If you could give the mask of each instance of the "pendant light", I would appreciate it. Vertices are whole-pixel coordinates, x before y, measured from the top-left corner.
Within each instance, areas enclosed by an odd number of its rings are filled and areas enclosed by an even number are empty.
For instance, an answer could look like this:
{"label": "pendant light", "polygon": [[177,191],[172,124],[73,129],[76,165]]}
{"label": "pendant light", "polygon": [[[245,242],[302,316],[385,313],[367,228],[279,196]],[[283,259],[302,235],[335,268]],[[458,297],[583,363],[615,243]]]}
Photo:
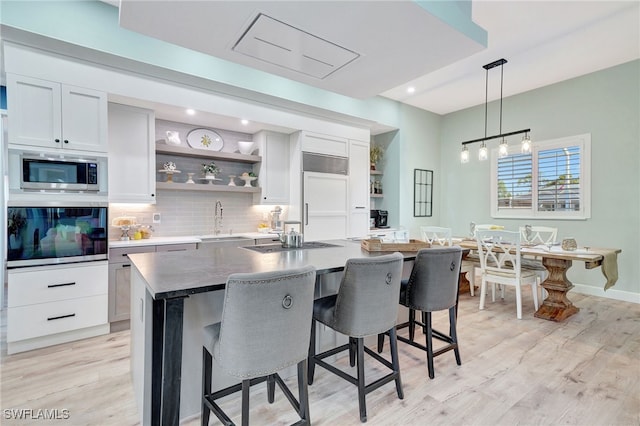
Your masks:
{"label": "pendant light", "polygon": [[[478,152],[478,160],[483,161],[488,158],[488,149],[485,141],[502,138],[499,148],[499,156],[504,157],[508,155],[508,143],[505,137],[525,133],[521,143],[521,152],[526,153],[531,152],[531,141],[528,134],[531,129],[525,129],[506,133],[502,133],[502,114],[503,92],[503,65],[508,61],[505,59],[499,59],[482,67],[486,70],[485,91],[485,128],[484,137],[468,141],[462,142],[461,163],[467,163],[469,160],[469,153],[467,145],[472,143],[481,142],[480,148]],[[499,134],[491,136],[487,136],[487,121],[488,99],[488,76],[489,70],[499,66],[501,67],[500,105],[499,128]]]}

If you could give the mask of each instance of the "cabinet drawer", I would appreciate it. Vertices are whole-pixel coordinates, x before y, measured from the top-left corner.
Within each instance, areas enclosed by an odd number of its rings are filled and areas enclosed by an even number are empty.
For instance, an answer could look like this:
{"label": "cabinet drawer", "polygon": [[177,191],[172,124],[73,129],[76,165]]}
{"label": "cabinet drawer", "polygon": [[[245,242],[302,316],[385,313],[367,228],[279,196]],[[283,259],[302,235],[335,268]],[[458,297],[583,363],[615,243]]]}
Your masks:
{"label": "cabinet drawer", "polygon": [[109,263],[120,262],[128,262],[129,260],[127,257],[128,254],[141,253],[156,252],[156,245],[149,245],[147,246],[140,246],[120,248],[113,248],[109,249]]}
{"label": "cabinet drawer", "polygon": [[172,244],[160,245],[156,246],[156,251],[159,252],[182,251],[189,250],[194,250],[198,247],[196,243],[183,243],[181,244]]}
{"label": "cabinet drawer", "polygon": [[24,306],[8,308],[7,317],[7,341],[12,342],[84,328],[107,323],[107,294],[97,296]]}
{"label": "cabinet drawer", "polygon": [[61,267],[57,266],[10,270],[8,274],[8,308],[43,303],[69,299],[76,299],[84,297],[107,294],[108,284],[108,262],[100,262],[100,264],[92,264],[85,266]]}

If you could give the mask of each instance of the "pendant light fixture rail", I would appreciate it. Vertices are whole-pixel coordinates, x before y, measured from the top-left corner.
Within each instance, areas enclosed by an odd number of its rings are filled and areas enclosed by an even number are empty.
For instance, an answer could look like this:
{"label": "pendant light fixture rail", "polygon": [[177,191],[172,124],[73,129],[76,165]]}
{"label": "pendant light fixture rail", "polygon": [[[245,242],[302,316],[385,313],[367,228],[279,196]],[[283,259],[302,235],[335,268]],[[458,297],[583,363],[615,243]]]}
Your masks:
{"label": "pendant light fixture rail", "polygon": [[[479,160],[486,160],[488,157],[488,150],[485,142],[494,139],[502,139],[500,146],[500,156],[506,156],[508,150],[506,137],[520,134],[524,134],[522,145],[522,153],[530,152],[530,139],[528,135],[530,128],[504,133],[502,131],[503,88],[503,65],[508,61],[503,58],[482,66],[486,70],[485,91],[485,104],[484,137],[462,142],[461,162],[466,163],[469,159],[469,151],[466,145],[481,142],[479,154]],[[499,134],[490,136],[487,136],[488,99],[488,71],[496,67],[501,67],[500,86],[500,104],[499,127]]]}

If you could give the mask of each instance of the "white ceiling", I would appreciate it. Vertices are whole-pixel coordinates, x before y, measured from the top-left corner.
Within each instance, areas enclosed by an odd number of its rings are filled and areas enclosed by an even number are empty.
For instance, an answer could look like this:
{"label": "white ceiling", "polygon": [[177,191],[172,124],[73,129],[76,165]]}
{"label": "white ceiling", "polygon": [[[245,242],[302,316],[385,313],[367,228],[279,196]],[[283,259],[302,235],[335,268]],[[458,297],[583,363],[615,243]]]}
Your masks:
{"label": "white ceiling", "polygon": [[[122,1],[120,12],[121,25],[128,29],[225,59],[352,97],[380,95],[439,114],[443,114],[485,103],[485,71],[482,66],[501,58],[507,59],[504,69],[504,97],[523,92],[640,58],[640,1],[496,1],[474,0],[472,20],[488,32],[488,47],[484,49],[449,28],[410,1],[257,1]],[[233,51],[234,45],[258,14],[264,13],[330,42],[356,52],[361,56],[324,79],[313,78]],[[489,71],[489,101],[500,97],[500,72],[496,69]],[[406,93],[409,86],[416,87],[413,94]]]}

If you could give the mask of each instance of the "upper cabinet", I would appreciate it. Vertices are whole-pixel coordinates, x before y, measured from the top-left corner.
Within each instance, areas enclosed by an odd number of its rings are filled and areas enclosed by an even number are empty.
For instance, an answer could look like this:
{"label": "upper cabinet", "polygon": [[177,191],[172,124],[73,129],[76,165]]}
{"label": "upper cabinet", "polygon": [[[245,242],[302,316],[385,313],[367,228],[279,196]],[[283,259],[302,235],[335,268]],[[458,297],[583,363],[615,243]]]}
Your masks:
{"label": "upper cabinet", "polygon": [[153,111],[135,107],[111,103],[108,107],[109,139],[109,202],[139,203],[155,203],[156,184],[155,179],[155,115]]}
{"label": "upper cabinet", "polygon": [[263,160],[253,167],[258,177],[258,186],[261,187],[261,192],[254,195],[254,203],[259,204],[289,204],[290,160],[290,144],[288,135],[266,131],[257,132],[252,138],[256,145]]}
{"label": "upper cabinet", "polygon": [[48,148],[70,149],[83,151],[108,152],[107,134],[107,97],[105,93],[89,89],[7,73],[7,104],[9,112],[9,143]]}
{"label": "upper cabinet", "polygon": [[301,134],[301,150],[303,151],[336,156],[347,157],[349,152],[348,140],[343,138],[304,131]]}

